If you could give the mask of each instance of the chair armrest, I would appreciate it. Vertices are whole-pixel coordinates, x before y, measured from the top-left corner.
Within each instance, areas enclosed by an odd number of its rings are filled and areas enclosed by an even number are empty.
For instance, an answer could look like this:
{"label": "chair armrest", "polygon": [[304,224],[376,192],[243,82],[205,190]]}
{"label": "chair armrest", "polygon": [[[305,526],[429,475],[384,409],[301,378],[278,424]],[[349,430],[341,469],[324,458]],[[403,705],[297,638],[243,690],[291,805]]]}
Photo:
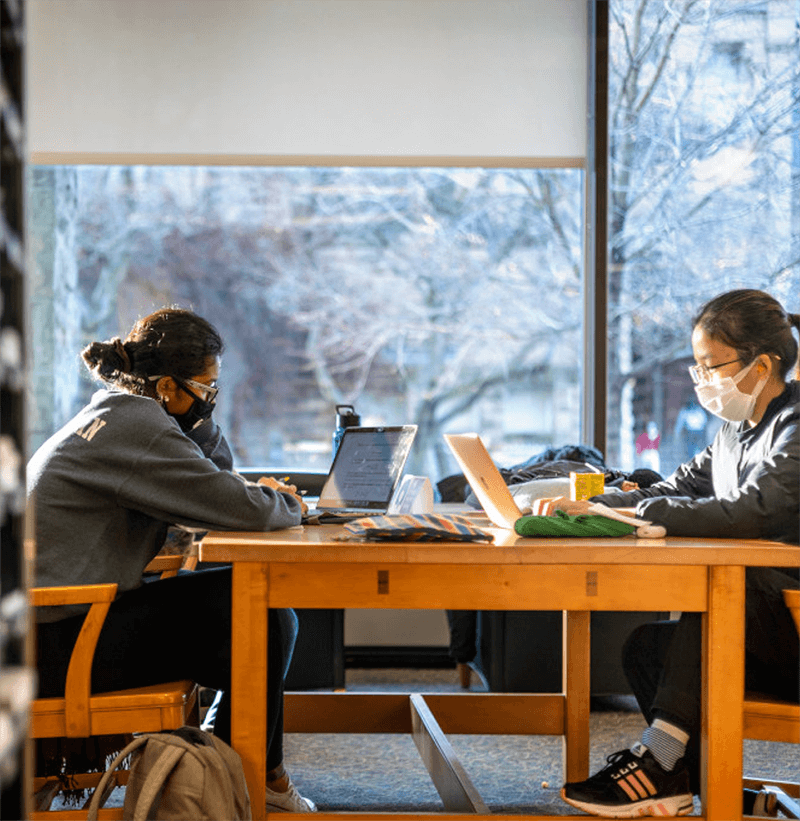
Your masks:
{"label": "chair armrest", "polygon": [[91,693],[91,676],[93,659],[98,639],[111,603],[116,595],[117,584],[35,588],[29,590],[29,600],[33,606],[52,606],[72,604],[91,604],[71,654],[65,686],[65,717],[67,737],[87,737],[91,735],[89,704]]}
{"label": "chair armrest", "polygon": [[116,594],[118,585],[114,583],[107,584],[46,587],[29,589],[29,602],[33,607],[100,603],[113,601]]}
{"label": "chair armrest", "polygon": [[151,560],[145,568],[144,572],[149,573],[160,573],[162,578],[167,578],[176,575],[179,569],[183,568],[184,558],[180,553],[175,555],[158,555]]}

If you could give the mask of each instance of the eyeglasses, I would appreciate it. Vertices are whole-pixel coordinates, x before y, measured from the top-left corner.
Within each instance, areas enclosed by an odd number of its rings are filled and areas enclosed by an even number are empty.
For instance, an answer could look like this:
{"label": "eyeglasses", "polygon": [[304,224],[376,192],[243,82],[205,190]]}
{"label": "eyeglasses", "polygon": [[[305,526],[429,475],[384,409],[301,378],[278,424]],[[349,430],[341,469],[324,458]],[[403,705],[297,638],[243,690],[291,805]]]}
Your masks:
{"label": "eyeglasses", "polygon": [[700,365],[689,366],[688,370],[692,379],[695,384],[701,384],[710,381],[712,374],[711,372],[717,369],[741,360],[737,357],[736,359],[710,366]]}
{"label": "eyeglasses", "polygon": [[[190,386],[201,393],[202,399],[210,403],[214,403],[219,390],[215,383],[210,385],[198,382],[194,380],[172,377],[181,387]],[[149,381],[157,381],[165,377],[163,375],[148,376]]]}
{"label": "eyeglasses", "polygon": [[202,396],[207,402],[214,403],[219,390],[219,389],[215,384],[209,385],[192,380],[184,379],[186,380],[176,379],[177,382],[181,385],[188,385],[201,392]]}

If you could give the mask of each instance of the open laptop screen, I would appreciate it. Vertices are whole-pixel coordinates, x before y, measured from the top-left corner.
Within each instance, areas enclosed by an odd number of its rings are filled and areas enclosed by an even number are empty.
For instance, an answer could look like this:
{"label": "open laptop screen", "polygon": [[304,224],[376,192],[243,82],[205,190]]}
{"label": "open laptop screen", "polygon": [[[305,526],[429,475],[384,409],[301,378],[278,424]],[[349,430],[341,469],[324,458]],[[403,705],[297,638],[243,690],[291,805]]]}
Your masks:
{"label": "open laptop screen", "polygon": [[479,436],[475,432],[465,434],[444,434],[444,438],[465,475],[472,489],[492,523],[500,528],[513,529],[517,519],[522,515],[503,478]]}
{"label": "open laptop screen", "polygon": [[320,493],[317,509],[348,509],[381,510],[387,509],[402,473],[417,430],[415,424],[391,427],[354,427],[346,428],[327,479]]}

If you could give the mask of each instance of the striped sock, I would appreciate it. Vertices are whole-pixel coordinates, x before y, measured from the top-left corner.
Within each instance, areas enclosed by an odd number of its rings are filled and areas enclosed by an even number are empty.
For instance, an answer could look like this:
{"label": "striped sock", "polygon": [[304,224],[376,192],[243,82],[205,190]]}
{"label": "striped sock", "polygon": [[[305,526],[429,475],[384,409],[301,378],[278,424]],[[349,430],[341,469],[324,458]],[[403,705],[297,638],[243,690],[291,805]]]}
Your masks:
{"label": "striped sock", "polygon": [[652,754],[661,767],[668,772],[673,770],[678,760],[684,756],[689,735],[678,727],[660,719],[656,719],[642,734],[642,743],[649,748]]}

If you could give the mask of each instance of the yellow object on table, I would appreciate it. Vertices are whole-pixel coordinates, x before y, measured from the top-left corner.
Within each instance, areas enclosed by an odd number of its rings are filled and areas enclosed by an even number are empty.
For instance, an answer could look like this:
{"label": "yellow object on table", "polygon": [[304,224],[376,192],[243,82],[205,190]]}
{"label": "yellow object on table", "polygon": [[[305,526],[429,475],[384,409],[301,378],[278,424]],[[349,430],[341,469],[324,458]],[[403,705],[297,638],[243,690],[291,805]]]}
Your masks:
{"label": "yellow object on table", "polygon": [[604,473],[584,473],[570,472],[570,499],[573,501],[584,500],[604,492]]}

